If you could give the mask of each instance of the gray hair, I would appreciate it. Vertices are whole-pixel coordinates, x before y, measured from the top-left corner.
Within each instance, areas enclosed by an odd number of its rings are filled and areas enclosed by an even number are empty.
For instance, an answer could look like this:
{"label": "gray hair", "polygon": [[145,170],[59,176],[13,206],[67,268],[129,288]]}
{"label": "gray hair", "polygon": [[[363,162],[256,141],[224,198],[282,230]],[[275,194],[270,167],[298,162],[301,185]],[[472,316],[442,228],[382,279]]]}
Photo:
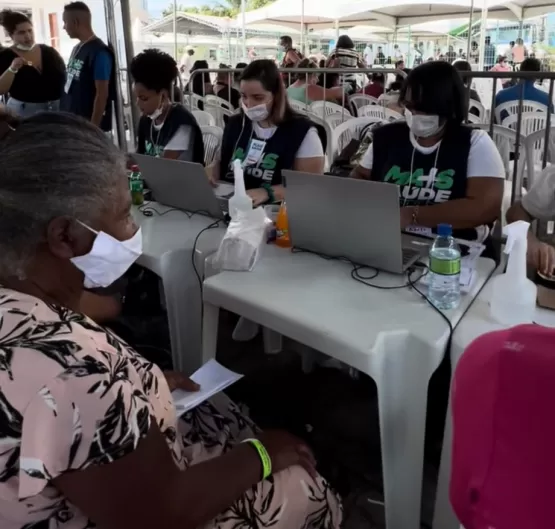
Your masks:
{"label": "gray hair", "polygon": [[[81,118],[66,113],[42,113],[22,121],[0,141],[0,276],[17,276],[23,279],[25,269],[36,253],[38,246],[45,241],[46,227],[51,220],[57,217],[71,217],[86,223],[96,220],[112,203],[125,170],[125,157],[106,136],[101,130]],[[13,118],[0,113],[0,122],[13,122]]]}

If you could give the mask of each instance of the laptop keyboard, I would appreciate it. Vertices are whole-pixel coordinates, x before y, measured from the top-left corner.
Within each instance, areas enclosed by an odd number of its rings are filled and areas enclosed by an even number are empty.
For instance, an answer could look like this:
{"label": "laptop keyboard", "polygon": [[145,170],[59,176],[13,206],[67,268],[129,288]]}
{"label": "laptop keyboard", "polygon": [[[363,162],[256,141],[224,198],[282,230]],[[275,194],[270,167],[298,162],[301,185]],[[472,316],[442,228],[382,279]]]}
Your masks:
{"label": "laptop keyboard", "polygon": [[415,258],[415,257],[419,257],[421,253],[417,250],[410,248],[402,248],[402,253],[403,265],[405,265]]}

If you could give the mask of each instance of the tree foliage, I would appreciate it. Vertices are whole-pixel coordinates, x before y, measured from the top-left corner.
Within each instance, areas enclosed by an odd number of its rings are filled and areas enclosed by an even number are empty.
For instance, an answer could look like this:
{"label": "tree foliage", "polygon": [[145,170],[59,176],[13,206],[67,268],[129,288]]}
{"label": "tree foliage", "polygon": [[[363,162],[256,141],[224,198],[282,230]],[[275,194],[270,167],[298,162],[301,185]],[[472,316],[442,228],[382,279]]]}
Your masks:
{"label": "tree foliage", "polygon": [[[211,6],[206,5],[195,7],[186,7],[180,4],[177,5],[177,11],[198,14],[226,17],[233,17],[240,13],[241,7],[241,0],[225,0],[225,2]],[[246,0],[246,6],[247,10],[257,9],[272,3],[275,0]],[[161,13],[165,16],[172,15],[174,11],[174,6],[171,4]]]}

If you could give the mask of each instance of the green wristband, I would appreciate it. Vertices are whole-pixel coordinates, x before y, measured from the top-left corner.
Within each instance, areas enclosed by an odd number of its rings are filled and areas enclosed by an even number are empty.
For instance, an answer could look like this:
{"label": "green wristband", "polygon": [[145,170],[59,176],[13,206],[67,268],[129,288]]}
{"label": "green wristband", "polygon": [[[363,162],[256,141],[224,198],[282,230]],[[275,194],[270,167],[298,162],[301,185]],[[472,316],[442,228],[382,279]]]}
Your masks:
{"label": "green wristband", "polygon": [[262,478],[264,480],[271,476],[272,472],[272,466],[271,459],[266,449],[262,443],[257,439],[247,439],[242,442],[248,443],[256,450],[258,454],[261,461],[263,473]]}
{"label": "green wristband", "polygon": [[268,197],[269,197],[267,202],[271,204],[275,203],[276,201],[275,195],[273,189],[271,185],[267,183],[264,183],[260,186],[268,193]]}

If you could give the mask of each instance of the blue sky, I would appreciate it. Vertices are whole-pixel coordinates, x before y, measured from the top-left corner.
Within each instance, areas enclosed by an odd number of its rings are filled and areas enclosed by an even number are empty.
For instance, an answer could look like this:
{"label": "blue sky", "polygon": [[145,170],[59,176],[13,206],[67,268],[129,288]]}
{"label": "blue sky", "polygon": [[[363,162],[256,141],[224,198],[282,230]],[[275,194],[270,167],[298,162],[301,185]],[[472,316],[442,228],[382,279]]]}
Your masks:
{"label": "blue sky", "polygon": [[[173,4],[173,0],[148,0],[148,8],[151,15],[156,17],[161,15],[162,10]],[[192,6],[209,5],[217,3],[216,1],[212,0],[208,0],[204,1],[200,0],[178,0],[177,3],[179,5],[188,6]]]}

